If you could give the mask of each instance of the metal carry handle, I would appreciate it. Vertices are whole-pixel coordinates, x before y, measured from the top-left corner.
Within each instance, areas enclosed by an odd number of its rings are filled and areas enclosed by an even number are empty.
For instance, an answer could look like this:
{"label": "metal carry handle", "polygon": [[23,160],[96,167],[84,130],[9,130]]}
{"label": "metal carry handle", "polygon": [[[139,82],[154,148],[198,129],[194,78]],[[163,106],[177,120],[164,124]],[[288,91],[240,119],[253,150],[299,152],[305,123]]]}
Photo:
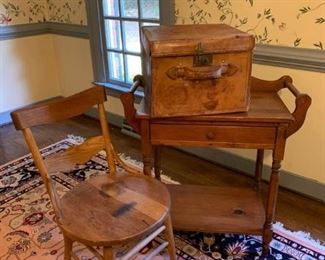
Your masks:
{"label": "metal carry handle", "polygon": [[218,65],[199,67],[188,67],[180,65],[181,66],[174,66],[167,70],[167,76],[171,79],[175,80],[182,79],[191,81],[212,80],[219,79],[224,76],[231,76],[235,74],[238,70],[237,66],[233,64],[221,63],[223,64]]}

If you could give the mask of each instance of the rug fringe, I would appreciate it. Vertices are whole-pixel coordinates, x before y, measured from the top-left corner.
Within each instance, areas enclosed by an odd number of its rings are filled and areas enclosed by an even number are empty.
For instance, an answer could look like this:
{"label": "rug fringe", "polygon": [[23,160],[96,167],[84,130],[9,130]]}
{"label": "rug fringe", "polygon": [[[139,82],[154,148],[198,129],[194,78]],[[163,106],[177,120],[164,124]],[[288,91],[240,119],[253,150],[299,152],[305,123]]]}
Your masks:
{"label": "rug fringe", "polygon": [[289,236],[293,236],[300,239],[301,241],[311,245],[319,249],[324,252],[325,252],[325,243],[317,239],[312,238],[310,233],[309,232],[299,231],[293,231],[286,229],[282,223],[280,222],[277,222],[273,223],[273,228],[276,232],[280,232],[284,234]]}
{"label": "rug fringe", "polygon": [[72,141],[74,142],[72,143],[80,144],[82,143],[87,139],[85,138],[84,137],[71,134],[70,134],[68,135],[67,135],[66,139],[68,139]]}

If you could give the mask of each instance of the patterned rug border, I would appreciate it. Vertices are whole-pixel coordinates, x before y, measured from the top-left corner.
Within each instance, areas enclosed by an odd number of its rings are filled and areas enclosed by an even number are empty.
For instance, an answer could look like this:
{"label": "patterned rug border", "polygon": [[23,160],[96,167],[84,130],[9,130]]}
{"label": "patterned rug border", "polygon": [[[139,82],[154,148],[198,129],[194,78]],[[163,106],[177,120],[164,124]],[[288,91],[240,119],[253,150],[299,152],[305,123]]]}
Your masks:
{"label": "patterned rug border", "polygon": [[[310,233],[302,231],[292,231],[285,228],[283,224],[279,222],[275,222],[273,225],[273,229],[276,233],[285,238],[296,242],[302,245],[308,249],[314,250],[316,251],[325,252],[325,242],[320,241],[315,239],[311,237]],[[67,137],[42,149],[42,151],[48,149],[57,145],[63,141],[68,141],[74,144],[79,144],[83,142],[85,138],[78,136],[72,135],[68,135]],[[142,162],[135,160],[128,156],[124,154],[120,154],[121,158],[135,165],[141,169],[143,165]],[[0,166],[0,170],[3,169],[9,165],[14,163],[20,160],[22,160],[31,156],[31,153],[25,155],[8,162]],[[181,184],[173,180],[168,176],[162,174],[161,176],[163,181],[167,183],[174,184]],[[1,170],[0,175],[1,177]]]}

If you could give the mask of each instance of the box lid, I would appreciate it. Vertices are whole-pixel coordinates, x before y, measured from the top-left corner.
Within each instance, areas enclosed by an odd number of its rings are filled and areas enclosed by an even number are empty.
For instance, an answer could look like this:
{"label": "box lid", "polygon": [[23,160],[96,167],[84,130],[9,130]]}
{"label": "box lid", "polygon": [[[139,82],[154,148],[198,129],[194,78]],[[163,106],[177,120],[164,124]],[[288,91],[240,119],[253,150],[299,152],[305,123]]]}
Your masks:
{"label": "box lid", "polygon": [[254,47],[255,41],[253,36],[225,24],[201,24],[199,25],[183,25],[161,26],[146,26],[142,27],[142,43],[145,50],[148,54],[154,57],[170,56],[193,55],[200,42],[204,53],[225,53],[232,52],[251,51]]}

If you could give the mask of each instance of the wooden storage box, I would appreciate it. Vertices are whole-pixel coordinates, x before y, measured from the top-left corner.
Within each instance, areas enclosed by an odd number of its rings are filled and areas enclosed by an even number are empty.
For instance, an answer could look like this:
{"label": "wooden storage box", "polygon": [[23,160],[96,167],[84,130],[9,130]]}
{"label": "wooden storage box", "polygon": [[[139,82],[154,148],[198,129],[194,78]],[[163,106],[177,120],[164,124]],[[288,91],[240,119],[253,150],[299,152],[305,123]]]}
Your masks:
{"label": "wooden storage box", "polygon": [[146,56],[146,61],[144,73],[147,79],[145,91],[145,98],[147,109],[151,117],[167,117],[197,115],[214,114],[234,112],[244,112],[248,110],[250,98],[250,82],[252,58],[252,52],[254,45],[254,37],[224,24],[210,24],[208,25],[185,25],[163,26],[148,26],[142,28],[141,42]]}

